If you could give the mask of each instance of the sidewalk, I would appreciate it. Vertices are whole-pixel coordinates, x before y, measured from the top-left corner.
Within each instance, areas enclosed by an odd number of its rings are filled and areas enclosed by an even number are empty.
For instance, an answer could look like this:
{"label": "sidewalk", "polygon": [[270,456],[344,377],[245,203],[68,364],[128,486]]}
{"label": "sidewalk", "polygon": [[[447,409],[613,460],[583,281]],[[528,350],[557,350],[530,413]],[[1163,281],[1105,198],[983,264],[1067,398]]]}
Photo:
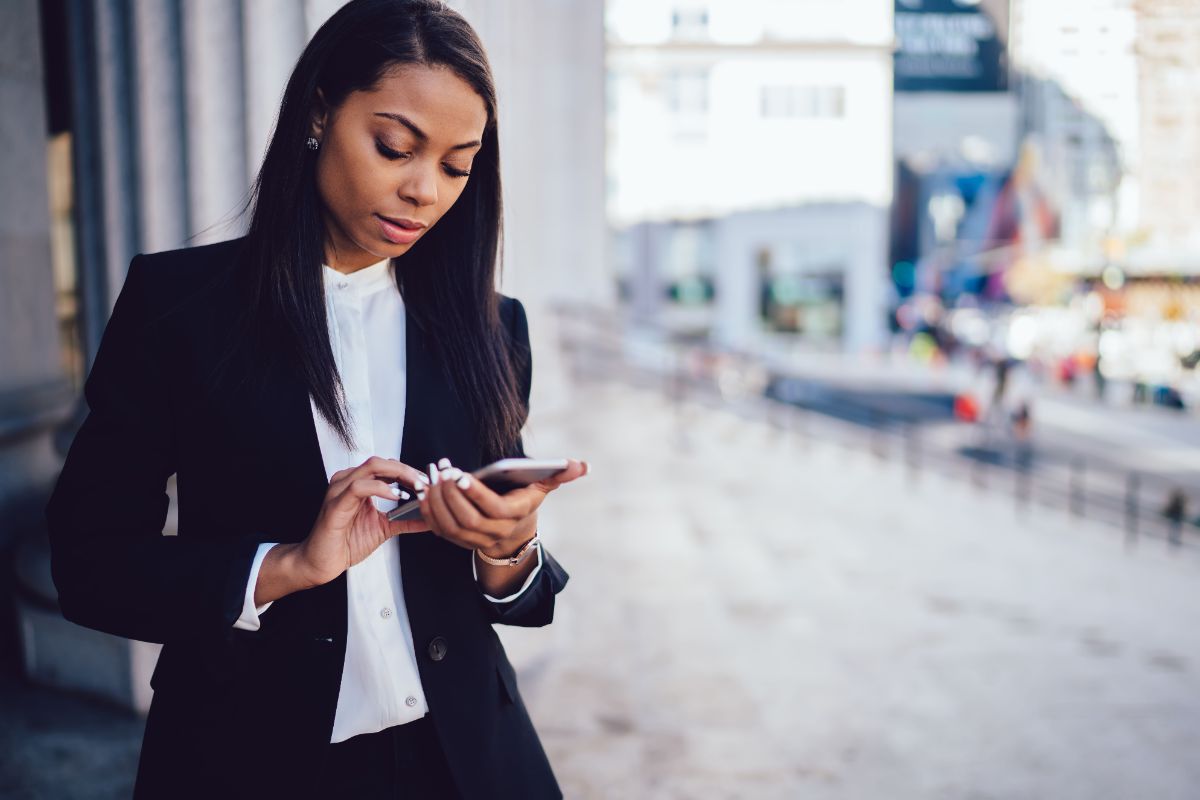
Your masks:
{"label": "sidewalk", "polygon": [[523,691],[568,798],[920,798],[1193,798],[1200,778],[1200,557],[1148,540],[1127,551],[1118,532],[1036,507],[1022,518],[1008,493],[987,494],[962,481],[925,474],[914,487],[900,466],[826,445],[803,451],[795,439],[714,411],[689,410],[689,448],[678,449],[671,417],[656,394],[612,385],[574,386],[573,411],[535,419],[529,452],[584,456],[596,474],[562,491],[545,507],[542,527],[550,546],[573,576],[553,627],[536,631],[501,631],[523,668]]}
{"label": "sidewalk", "polygon": [[[521,673],[522,691],[568,798],[894,800],[1114,800],[1194,798],[1200,770],[1200,555],[1146,539],[1128,551],[1118,532],[1035,507],[1021,518],[1008,491],[989,495],[962,481],[926,473],[914,484],[901,466],[814,440],[811,444],[719,411],[686,408],[687,439],[658,394],[615,384],[555,384],[559,402],[538,404],[527,438],[529,453],[587,457],[595,473],[557,493],[544,508],[541,529],[572,577],[551,627],[500,630]],[[142,723],[81,700],[0,680],[0,797],[128,797]]]}

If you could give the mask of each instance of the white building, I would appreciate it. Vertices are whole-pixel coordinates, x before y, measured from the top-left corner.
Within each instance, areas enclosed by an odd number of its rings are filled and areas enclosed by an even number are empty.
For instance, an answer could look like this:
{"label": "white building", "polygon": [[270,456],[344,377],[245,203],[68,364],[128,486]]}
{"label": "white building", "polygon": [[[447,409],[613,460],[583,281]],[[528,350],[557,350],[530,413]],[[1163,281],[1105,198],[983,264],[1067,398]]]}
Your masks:
{"label": "white building", "polygon": [[1134,0],[1137,19],[1138,88],[1142,105],[1138,129],[1142,145],[1138,171],[1141,184],[1140,223],[1151,239],[1144,265],[1153,271],[1183,271],[1200,274],[1200,4],[1192,0]]}
{"label": "white building", "polygon": [[[716,293],[715,332],[724,343],[750,345],[764,331],[759,312],[759,269],[804,271],[813,260],[794,255],[805,252],[804,226],[793,224],[808,206],[817,207],[831,241],[844,243],[844,252],[821,256],[821,270],[838,263],[845,294],[844,324],[839,339],[853,350],[879,344],[883,328],[887,249],[886,220],[891,198],[892,3],[888,0],[729,1],[611,0],[609,7],[609,219],[619,229],[638,223],[715,220],[714,236],[723,230],[746,245],[734,248],[713,240]],[[650,276],[649,292],[660,291],[646,265],[628,265],[641,281]],[[879,223],[863,225],[862,208],[869,207]],[[731,233],[742,224],[754,235],[745,237]],[[773,225],[753,219],[760,211]]]}
{"label": "white building", "polygon": [[1092,263],[1102,260],[1101,245],[1106,237],[1130,232],[1140,223],[1138,178],[1140,156],[1138,75],[1135,42],[1137,24],[1132,0],[1012,0],[1011,29],[1012,62],[1021,75],[1023,130],[1037,146],[1041,157],[1040,181],[1061,213],[1061,242]]}

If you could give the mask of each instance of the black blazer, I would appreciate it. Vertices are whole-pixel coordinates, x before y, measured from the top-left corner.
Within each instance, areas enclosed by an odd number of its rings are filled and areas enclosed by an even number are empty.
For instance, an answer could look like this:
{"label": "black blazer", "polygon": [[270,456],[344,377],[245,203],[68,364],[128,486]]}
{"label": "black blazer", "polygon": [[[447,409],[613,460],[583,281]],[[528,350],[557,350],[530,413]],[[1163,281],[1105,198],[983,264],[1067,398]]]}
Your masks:
{"label": "black blazer", "polygon": [[[90,412],[74,441],[47,510],[54,576],[64,617],[79,624],[133,639],[165,643],[151,682],[155,690],[144,737],[135,796],[144,798],[307,797],[331,734],[345,656],[347,601],[345,578],[277,600],[256,631],[235,630],[253,557],[261,541],[296,542],[309,534],[328,485],[306,389],[284,362],[256,363],[244,353],[226,362],[221,382],[211,380],[226,350],[236,311],[231,274],[240,240],[134,257],[84,389]],[[514,671],[491,624],[546,626],[568,575],[547,552],[536,582],[518,600],[500,606],[486,599],[472,577],[471,552],[428,533],[400,536],[403,585],[422,682],[441,743],[464,798],[556,798],[562,796],[521,697]],[[420,467],[446,455],[463,470],[482,467],[480,449],[468,417],[409,315],[407,329],[407,391],[401,461]],[[515,346],[528,346],[527,321],[519,300],[502,298],[502,318]],[[164,487],[172,472],[178,477],[178,536],[161,536],[169,504]],[[527,404],[530,372],[521,376]]]}

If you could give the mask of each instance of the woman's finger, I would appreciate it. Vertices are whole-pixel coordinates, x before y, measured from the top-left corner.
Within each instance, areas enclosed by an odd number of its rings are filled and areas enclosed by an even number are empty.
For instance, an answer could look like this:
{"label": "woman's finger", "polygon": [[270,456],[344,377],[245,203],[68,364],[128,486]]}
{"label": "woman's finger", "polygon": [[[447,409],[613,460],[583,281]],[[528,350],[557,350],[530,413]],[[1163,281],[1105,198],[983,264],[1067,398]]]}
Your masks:
{"label": "woman's finger", "polygon": [[337,500],[337,506],[341,509],[348,509],[353,507],[355,503],[364,498],[377,497],[387,500],[398,500],[402,490],[378,479],[362,478],[348,483]]}
{"label": "woman's finger", "polygon": [[414,487],[418,481],[424,478],[423,473],[413,467],[396,460],[388,459],[377,456],[372,456],[340,478],[340,482],[344,484],[365,478],[389,478],[393,480],[398,480],[410,487]]}
{"label": "woman's finger", "polygon": [[589,470],[589,466],[587,462],[573,459],[568,459],[568,464],[567,468],[544,480],[539,482],[546,491],[551,491],[557,487],[575,480],[588,474]]}
{"label": "woman's finger", "polygon": [[483,546],[487,539],[470,531],[464,531],[458,525],[446,504],[444,496],[444,485],[438,485],[430,488],[422,505],[424,509],[427,505],[439,534],[461,546],[471,548]]}
{"label": "woman's finger", "polygon": [[[523,519],[529,516],[541,506],[541,501],[546,499],[546,489],[540,487],[540,483],[530,483],[530,485],[499,495],[500,508],[494,513],[487,507],[483,508],[489,517],[501,517],[507,519]],[[472,493],[474,486],[466,491],[467,497],[474,499]]]}
{"label": "woman's finger", "polygon": [[387,523],[389,536],[423,532],[431,530],[429,524],[423,519],[414,519],[412,520],[401,520],[391,521]]}
{"label": "woman's finger", "polygon": [[470,475],[464,475],[456,484],[456,488],[486,516],[493,519],[518,520],[528,515],[525,504],[518,497],[514,503],[513,492],[501,495]]}
{"label": "woman's finger", "polygon": [[512,520],[504,518],[493,518],[485,515],[465,494],[458,483],[443,484],[441,494],[447,507],[460,527],[467,530],[490,535],[506,534],[512,527]]}

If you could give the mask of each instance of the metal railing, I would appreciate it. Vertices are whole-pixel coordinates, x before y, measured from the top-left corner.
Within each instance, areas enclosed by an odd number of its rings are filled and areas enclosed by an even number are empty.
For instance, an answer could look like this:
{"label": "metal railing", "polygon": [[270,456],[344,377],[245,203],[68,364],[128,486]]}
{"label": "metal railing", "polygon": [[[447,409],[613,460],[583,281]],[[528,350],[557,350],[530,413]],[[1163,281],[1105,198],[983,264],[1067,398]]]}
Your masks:
{"label": "metal railing", "polygon": [[[613,313],[575,307],[557,309],[560,348],[575,378],[615,380],[661,392],[676,411],[677,435],[687,436],[682,413],[687,405],[707,406],[768,425],[794,441],[798,448],[831,444],[902,464],[914,482],[927,472],[965,480],[982,491],[1010,493],[1017,511],[1027,511],[1035,505],[1062,511],[1070,517],[1093,520],[1123,531],[1128,545],[1144,537],[1188,548],[1200,546],[1200,489],[1159,473],[1118,468],[1077,455],[1061,461],[1034,457],[1030,444],[1007,442],[1007,458],[990,460],[978,449],[973,455],[924,435],[924,424],[875,408],[865,410],[867,419],[848,420],[765,396],[765,369],[756,355],[712,351],[705,343],[662,340],[655,348],[637,348],[625,334],[625,322]],[[718,364],[714,370],[697,369],[696,364]]]}

